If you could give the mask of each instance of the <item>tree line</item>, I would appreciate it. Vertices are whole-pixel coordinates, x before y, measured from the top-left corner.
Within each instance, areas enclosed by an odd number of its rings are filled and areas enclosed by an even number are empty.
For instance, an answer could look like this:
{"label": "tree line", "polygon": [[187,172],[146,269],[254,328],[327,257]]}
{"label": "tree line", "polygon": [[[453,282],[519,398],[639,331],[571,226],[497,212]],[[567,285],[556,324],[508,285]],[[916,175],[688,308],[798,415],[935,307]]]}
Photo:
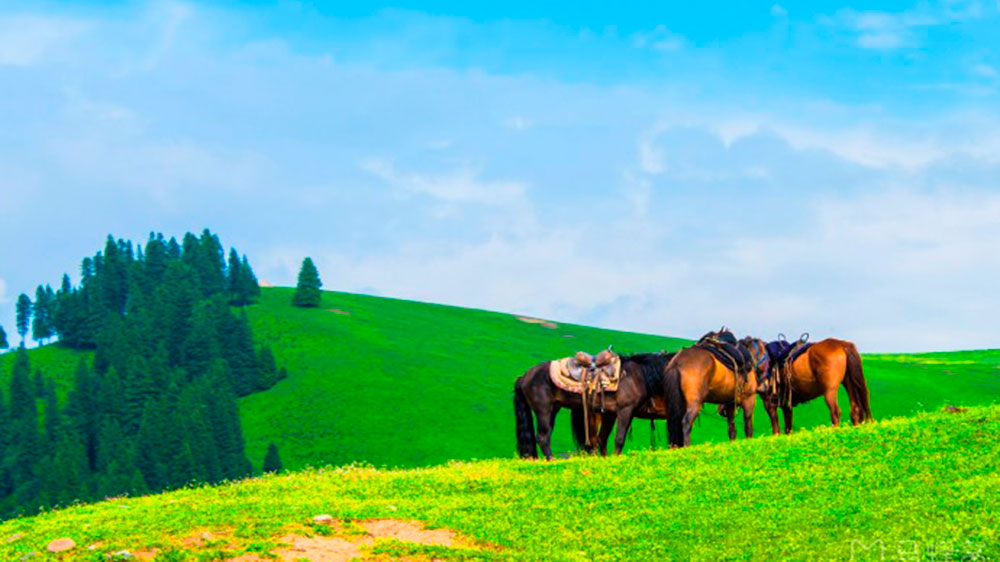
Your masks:
{"label": "tree line", "polygon": [[[109,236],[102,251],[82,261],[78,285],[65,275],[57,291],[45,284],[38,287],[33,301],[25,294],[18,298],[16,327],[22,345],[15,353],[8,397],[0,396],[0,517],[8,517],[74,501],[161,491],[197,482],[211,483],[248,476],[253,469],[246,457],[236,398],[269,388],[286,375],[266,345],[256,348],[245,308],[259,297],[260,288],[248,260],[232,248],[227,257],[217,236],[206,229],[200,236],[188,232],[180,242],[152,233],[144,246]],[[57,338],[61,346],[93,352],[91,362],[81,358],[66,397],[60,401],[54,380],[37,368],[34,372],[23,342],[30,328],[34,340]],[[275,448],[268,466],[280,465]]]}

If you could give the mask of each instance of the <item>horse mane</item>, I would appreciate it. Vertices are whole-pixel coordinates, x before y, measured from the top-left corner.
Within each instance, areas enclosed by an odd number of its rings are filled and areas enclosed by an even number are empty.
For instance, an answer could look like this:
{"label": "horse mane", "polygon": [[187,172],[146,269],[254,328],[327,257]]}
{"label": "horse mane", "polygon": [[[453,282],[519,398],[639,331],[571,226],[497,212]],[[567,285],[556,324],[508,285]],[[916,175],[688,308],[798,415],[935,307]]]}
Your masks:
{"label": "horse mane", "polygon": [[623,366],[629,362],[636,364],[641,370],[642,377],[648,393],[662,393],[662,375],[665,367],[676,353],[674,352],[659,352],[657,353],[641,353],[629,355],[621,354],[619,356],[622,362]]}

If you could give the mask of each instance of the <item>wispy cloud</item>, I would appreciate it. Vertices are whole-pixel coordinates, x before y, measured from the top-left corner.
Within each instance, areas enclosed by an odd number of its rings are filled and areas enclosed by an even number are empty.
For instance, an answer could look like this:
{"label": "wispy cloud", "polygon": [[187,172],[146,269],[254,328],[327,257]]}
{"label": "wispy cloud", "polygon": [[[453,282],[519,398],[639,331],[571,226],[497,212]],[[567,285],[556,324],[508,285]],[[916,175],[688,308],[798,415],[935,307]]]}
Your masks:
{"label": "wispy cloud", "polygon": [[631,37],[632,45],[637,48],[641,49],[646,48],[665,52],[681,50],[685,45],[685,41],[684,37],[671,31],[664,25],[656,25],[652,30],[635,32]]}
{"label": "wispy cloud", "polygon": [[887,50],[916,47],[921,44],[923,29],[966,21],[983,16],[978,2],[969,2],[957,1],[953,2],[921,3],[910,9],[898,12],[874,11],[858,11],[849,8],[841,10],[832,18],[825,18],[826,22],[832,25],[845,28],[854,33],[857,46],[868,49]]}
{"label": "wispy cloud", "polygon": [[382,180],[394,188],[406,193],[427,196],[443,202],[452,203],[471,203],[494,206],[504,206],[523,203],[526,187],[525,183],[508,180],[481,180],[475,170],[465,167],[444,173],[432,174],[413,172],[399,172],[391,160],[375,158],[366,160],[361,163],[361,168]]}
{"label": "wispy cloud", "polygon": [[534,125],[533,121],[525,117],[519,115],[510,117],[504,120],[503,125],[506,128],[516,130],[525,130],[530,129]]}

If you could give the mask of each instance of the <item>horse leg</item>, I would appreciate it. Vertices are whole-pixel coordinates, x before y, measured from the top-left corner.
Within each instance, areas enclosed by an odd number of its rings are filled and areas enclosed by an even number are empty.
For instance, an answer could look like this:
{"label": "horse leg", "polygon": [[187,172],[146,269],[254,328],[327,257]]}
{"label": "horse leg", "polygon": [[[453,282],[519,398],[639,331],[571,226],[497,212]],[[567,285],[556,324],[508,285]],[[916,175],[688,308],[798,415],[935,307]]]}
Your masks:
{"label": "horse leg", "polygon": [[837,401],[837,387],[835,387],[831,390],[828,390],[825,395],[825,400],[830,411],[831,422],[834,427],[839,427],[841,420],[841,410]]}
{"label": "horse leg", "polygon": [[600,429],[598,436],[598,447],[601,456],[607,456],[607,446],[610,435],[615,423],[615,416],[609,412],[602,415]]}
{"label": "horse leg", "polygon": [[780,432],[780,426],[777,411],[777,405],[764,398],[764,406],[770,422],[772,430],[772,435],[778,435]]}
{"label": "horse leg", "polygon": [[746,439],[753,438],[753,417],[756,401],[756,394],[752,394],[743,401],[742,405],[744,420],[744,434]]}
{"label": "horse leg", "polygon": [[629,431],[632,421],[634,408],[630,407],[619,407],[617,414],[617,427],[615,441],[615,454],[620,455],[623,451],[625,440]]}
{"label": "horse leg", "polygon": [[782,410],[784,419],[785,433],[787,434],[791,434],[793,430],[793,421],[792,406],[782,406]]}
{"label": "horse leg", "polygon": [[551,439],[555,415],[557,409],[550,405],[539,406],[538,412],[536,410],[538,441],[539,445],[547,461],[552,460]]}
{"label": "horse leg", "polygon": [[690,446],[690,434],[695,420],[699,414],[703,403],[700,400],[695,402],[689,402],[683,420],[683,429],[684,435],[683,446]]}
{"label": "horse leg", "polygon": [[735,424],[735,407],[730,404],[726,404],[719,407],[720,414],[726,418],[727,422],[729,441],[735,441],[737,437],[737,432]]}

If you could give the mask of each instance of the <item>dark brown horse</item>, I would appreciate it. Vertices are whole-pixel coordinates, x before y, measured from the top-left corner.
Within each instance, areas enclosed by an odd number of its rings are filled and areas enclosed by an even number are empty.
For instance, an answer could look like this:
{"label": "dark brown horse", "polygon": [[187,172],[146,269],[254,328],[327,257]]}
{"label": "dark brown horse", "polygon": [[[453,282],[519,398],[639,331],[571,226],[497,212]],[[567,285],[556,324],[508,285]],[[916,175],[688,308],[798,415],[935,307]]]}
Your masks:
{"label": "dark brown horse", "polygon": [[[583,399],[581,394],[562,389],[555,385],[550,376],[551,361],[545,361],[531,368],[514,382],[514,404],[518,453],[522,458],[538,458],[537,448],[541,448],[544,458],[552,460],[551,435],[554,427],[556,415],[561,408],[570,408],[573,413],[572,422],[574,437],[577,444],[589,452],[599,447],[600,440],[594,431],[587,433],[587,429],[602,429],[603,423],[588,412],[589,424],[584,415]],[[572,369],[581,377],[584,371],[594,369],[589,354],[576,354]],[[535,427],[537,421],[537,438]],[[606,454],[606,449],[601,454]]]}
{"label": "dark brown horse", "polygon": [[[716,333],[707,334],[697,345],[679,351],[670,362],[664,374],[664,388],[679,387],[686,406],[681,425],[682,436],[681,445],[690,445],[690,431],[705,402],[723,405],[719,412],[731,419],[737,407],[743,409],[745,438],[753,437],[753,414],[757,392],[757,375],[764,362],[761,354],[766,358],[766,351],[762,348],[745,350],[754,366],[750,368],[744,378],[725,365],[708,348],[715,341],[727,336],[736,343],[731,333],[724,330]],[[731,440],[736,438],[735,423],[731,421],[729,435]]]}
{"label": "dark brown horse", "polygon": [[621,454],[632,423],[635,418],[652,420],[667,419],[669,444],[679,447],[682,443],[681,425],[684,409],[683,398],[678,388],[674,387],[668,389],[664,387],[664,371],[675,353],[660,352],[629,355],[621,355],[621,375],[616,392],[609,394],[604,403],[605,411],[613,413],[612,417],[603,421],[599,439],[603,438],[601,444],[604,448],[612,424],[616,423],[615,454]]}
{"label": "dark brown horse", "polygon": [[873,420],[867,387],[860,355],[852,342],[830,338],[813,344],[782,370],[782,365],[773,365],[771,371],[758,388],[771,423],[773,435],[780,433],[777,410],[780,406],[783,413],[786,433],[792,432],[792,407],[823,396],[829,409],[832,426],[840,426],[841,412],[837,399],[839,386],[844,385],[850,404],[850,419],[854,425]]}
{"label": "dark brown horse", "polygon": [[[549,377],[550,362],[545,362],[532,368],[515,383],[515,412],[517,419],[518,452],[522,457],[537,458],[536,446],[540,446],[547,459],[551,457],[551,432],[554,426],[555,413],[562,408],[570,408],[573,434],[578,447],[590,453],[597,452],[605,456],[610,435],[617,422],[615,454],[621,453],[633,419],[667,419],[670,443],[679,446],[681,442],[680,423],[684,410],[681,394],[676,388],[666,392],[663,386],[663,372],[674,353],[661,352],[619,356],[621,367],[617,390],[591,397],[585,417],[582,395],[558,388]],[[612,352],[604,351],[594,359],[594,370],[607,369]],[[532,426],[532,413],[538,422],[537,437]],[[673,421],[668,419],[668,413],[675,415]]]}

